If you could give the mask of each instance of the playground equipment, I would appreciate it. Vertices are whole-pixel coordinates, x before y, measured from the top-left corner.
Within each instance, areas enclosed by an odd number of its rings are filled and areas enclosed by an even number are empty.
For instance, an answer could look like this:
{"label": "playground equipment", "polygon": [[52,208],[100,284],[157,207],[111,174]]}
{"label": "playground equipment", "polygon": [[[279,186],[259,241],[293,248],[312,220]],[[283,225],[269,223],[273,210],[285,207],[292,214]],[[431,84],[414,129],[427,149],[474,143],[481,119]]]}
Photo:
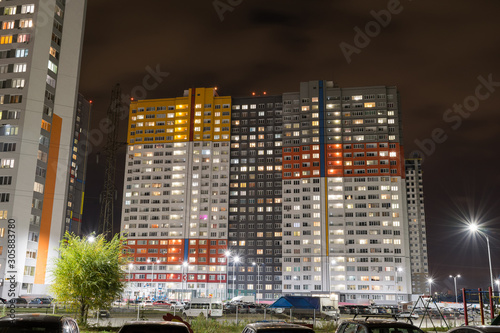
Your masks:
{"label": "playground equipment", "polygon": [[476,291],[471,290],[463,288],[462,290],[464,310],[465,322],[466,327],[469,323],[468,318],[467,295],[477,294],[479,298],[479,302],[481,321],[481,325],[485,325],[484,311],[483,296],[487,294],[489,299],[489,303],[490,315],[492,323],[499,321],[495,320],[495,308],[493,300],[494,298],[492,287],[488,287],[488,291],[484,291],[480,288]]}

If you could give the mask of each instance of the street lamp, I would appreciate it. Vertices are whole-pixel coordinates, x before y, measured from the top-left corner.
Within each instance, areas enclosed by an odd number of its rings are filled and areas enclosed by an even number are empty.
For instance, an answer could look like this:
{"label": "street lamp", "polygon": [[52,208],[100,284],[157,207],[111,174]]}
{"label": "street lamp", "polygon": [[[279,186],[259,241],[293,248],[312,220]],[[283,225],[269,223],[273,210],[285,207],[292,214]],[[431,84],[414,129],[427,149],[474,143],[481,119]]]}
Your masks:
{"label": "street lamp", "polygon": [[[260,273],[260,266],[265,264],[261,263],[258,263],[254,262],[252,264],[253,266],[257,266],[257,294],[260,295],[259,291]],[[257,304],[259,304],[259,299],[257,296]]]}
{"label": "street lamp", "polygon": [[129,301],[128,299],[127,304],[129,303],[131,297],[132,291],[131,284],[130,286],[131,271],[133,267],[133,265],[134,264],[130,263],[128,265],[128,287],[130,288],[129,297]]}
{"label": "street lamp", "polygon": [[235,297],[235,264],[236,264],[240,261],[240,257],[236,256],[233,259],[233,292],[232,290],[233,294],[233,297]]}
{"label": "street lamp", "polygon": [[395,276],[396,280],[395,282],[395,286],[396,292],[395,290],[396,300],[396,305],[398,305],[398,272],[402,272],[404,270],[400,267],[398,267],[395,271]]}
{"label": "street lamp", "polygon": [[149,263],[152,263],[152,270],[151,283],[151,287],[152,287],[154,291],[154,298],[156,298],[156,289],[154,286],[153,288],[154,277],[154,267],[155,263],[158,264],[160,263],[160,260],[156,260],[156,262],[154,262],[149,259],[147,259],[148,264]]}
{"label": "street lamp", "polygon": [[[182,267],[181,284],[181,301],[182,299],[182,294],[187,287],[187,276],[185,276],[184,271],[185,268],[187,272],[187,270],[189,263],[185,261],[182,263]],[[186,281],[186,288],[184,288],[184,281]]]}
{"label": "street lamp", "polygon": [[454,279],[454,289],[455,287],[454,291],[455,295],[456,303],[458,303],[458,299],[457,284],[457,278],[460,278],[461,276],[462,275],[458,274],[455,276],[450,275],[449,277]]}
{"label": "street lamp", "polygon": [[491,254],[488,235],[484,232],[480,230],[478,225],[475,223],[471,223],[469,226],[469,230],[473,233],[477,232],[478,234],[482,235],[486,238],[488,254],[489,263],[490,277],[491,286],[494,291],[494,284],[492,268],[491,255]]}
{"label": "street lamp", "polygon": [[229,285],[228,280],[229,271],[228,270],[229,262],[231,255],[231,253],[228,249],[224,254],[226,257],[226,297],[230,296],[229,295],[228,290]]}
{"label": "street lamp", "polygon": [[433,279],[432,278],[428,278],[427,281],[429,285],[429,292],[432,300],[432,293],[431,288],[433,281]]}

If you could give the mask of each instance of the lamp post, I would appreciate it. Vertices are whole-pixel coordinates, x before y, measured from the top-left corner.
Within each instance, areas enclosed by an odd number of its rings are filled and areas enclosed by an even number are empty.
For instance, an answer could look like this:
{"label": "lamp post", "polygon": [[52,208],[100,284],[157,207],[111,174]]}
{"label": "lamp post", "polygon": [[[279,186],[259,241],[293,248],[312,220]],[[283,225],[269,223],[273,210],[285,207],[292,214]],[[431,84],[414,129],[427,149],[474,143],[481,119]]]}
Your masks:
{"label": "lamp post", "polygon": [[130,291],[129,292],[129,300],[127,301],[127,305],[128,304],[131,298],[132,290],[130,282],[131,275],[131,271],[133,267],[133,265],[134,264],[130,263],[128,265],[128,286]]}
{"label": "lamp post", "polygon": [[183,294],[185,290],[184,285],[184,281],[186,281],[186,290],[187,288],[187,273],[185,277],[184,270],[184,269],[189,270],[187,269],[189,264],[189,263],[185,261],[182,263],[182,267],[181,284],[181,301],[183,297],[182,294]]}
{"label": "lamp post", "polygon": [[400,267],[398,267],[395,271],[395,287],[396,305],[398,305],[398,272],[402,272],[404,270]]}
{"label": "lamp post", "polygon": [[427,281],[429,285],[429,292],[432,300],[432,293],[431,288],[433,281],[433,279],[432,278],[428,278]]}
{"label": "lamp post", "polygon": [[490,281],[492,289],[494,290],[495,286],[494,284],[492,267],[491,254],[489,240],[489,238],[487,234],[479,229],[479,226],[475,223],[471,223],[469,226],[469,230],[473,233],[477,232],[479,234],[485,237],[486,238],[488,254],[489,263],[490,277]]}
{"label": "lamp post", "polygon": [[[253,266],[257,266],[257,294],[260,295],[259,289],[260,290],[259,286],[260,278],[260,266],[264,264],[263,263],[259,263],[253,262],[252,264]],[[257,304],[259,304],[259,298],[257,297],[256,296],[257,300]]]}
{"label": "lamp post", "polygon": [[458,299],[457,284],[457,278],[460,278],[461,276],[462,275],[458,274],[454,276],[450,275],[449,277],[454,279],[454,289],[455,287],[454,291],[455,295],[456,303],[458,303]]}
{"label": "lamp post", "polygon": [[228,270],[230,257],[231,257],[231,253],[228,249],[224,254],[226,257],[226,289],[225,287],[226,298],[229,298],[229,291],[228,293],[229,284],[228,280],[229,272]]}
{"label": "lamp post", "polygon": [[147,261],[148,263],[152,263],[152,271],[151,282],[151,286],[153,290],[154,298],[156,298],[156,289],[157,288],[153,287],[154,279],[154,267],[155,263],[159,264],[160,262],[160,260],[156,260],[156,262],[154,262],[149,259]]}
{"label": "lamp post", "polygon": [[240,261],[240,257],[236,256],[233,259],[233,287],[232,294],[233,292],[233,297],[235,297],[235,264],[236,264]]}

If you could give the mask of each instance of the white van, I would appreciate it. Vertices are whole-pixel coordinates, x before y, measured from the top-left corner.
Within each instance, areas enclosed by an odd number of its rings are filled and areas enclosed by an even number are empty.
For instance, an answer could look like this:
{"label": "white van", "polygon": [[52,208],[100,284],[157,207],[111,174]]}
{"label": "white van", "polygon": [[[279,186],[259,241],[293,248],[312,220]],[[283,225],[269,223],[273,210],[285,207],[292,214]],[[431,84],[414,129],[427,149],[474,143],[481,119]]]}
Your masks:
{"label": "white van", "polygon": [[202,314],[206,317],[221,317],[223,313],[223,305],[221,299],[211,298],[193,298],[183,311],[183,315],[187,317],[196,317],[200,314]]}

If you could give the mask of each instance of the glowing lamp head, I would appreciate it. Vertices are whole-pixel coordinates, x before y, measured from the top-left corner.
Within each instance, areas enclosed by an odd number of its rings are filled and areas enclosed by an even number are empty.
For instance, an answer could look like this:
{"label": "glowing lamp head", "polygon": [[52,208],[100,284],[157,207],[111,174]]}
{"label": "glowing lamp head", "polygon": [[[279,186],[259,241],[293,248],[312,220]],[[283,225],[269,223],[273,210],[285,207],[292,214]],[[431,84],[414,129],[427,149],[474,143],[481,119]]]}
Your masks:
{"label": "glowing lamp head", "polygon": [[475,223],[471,223],[469,226],[469,230],[474,233],[475,231],[476,233],[479,229],[477,224]]}

